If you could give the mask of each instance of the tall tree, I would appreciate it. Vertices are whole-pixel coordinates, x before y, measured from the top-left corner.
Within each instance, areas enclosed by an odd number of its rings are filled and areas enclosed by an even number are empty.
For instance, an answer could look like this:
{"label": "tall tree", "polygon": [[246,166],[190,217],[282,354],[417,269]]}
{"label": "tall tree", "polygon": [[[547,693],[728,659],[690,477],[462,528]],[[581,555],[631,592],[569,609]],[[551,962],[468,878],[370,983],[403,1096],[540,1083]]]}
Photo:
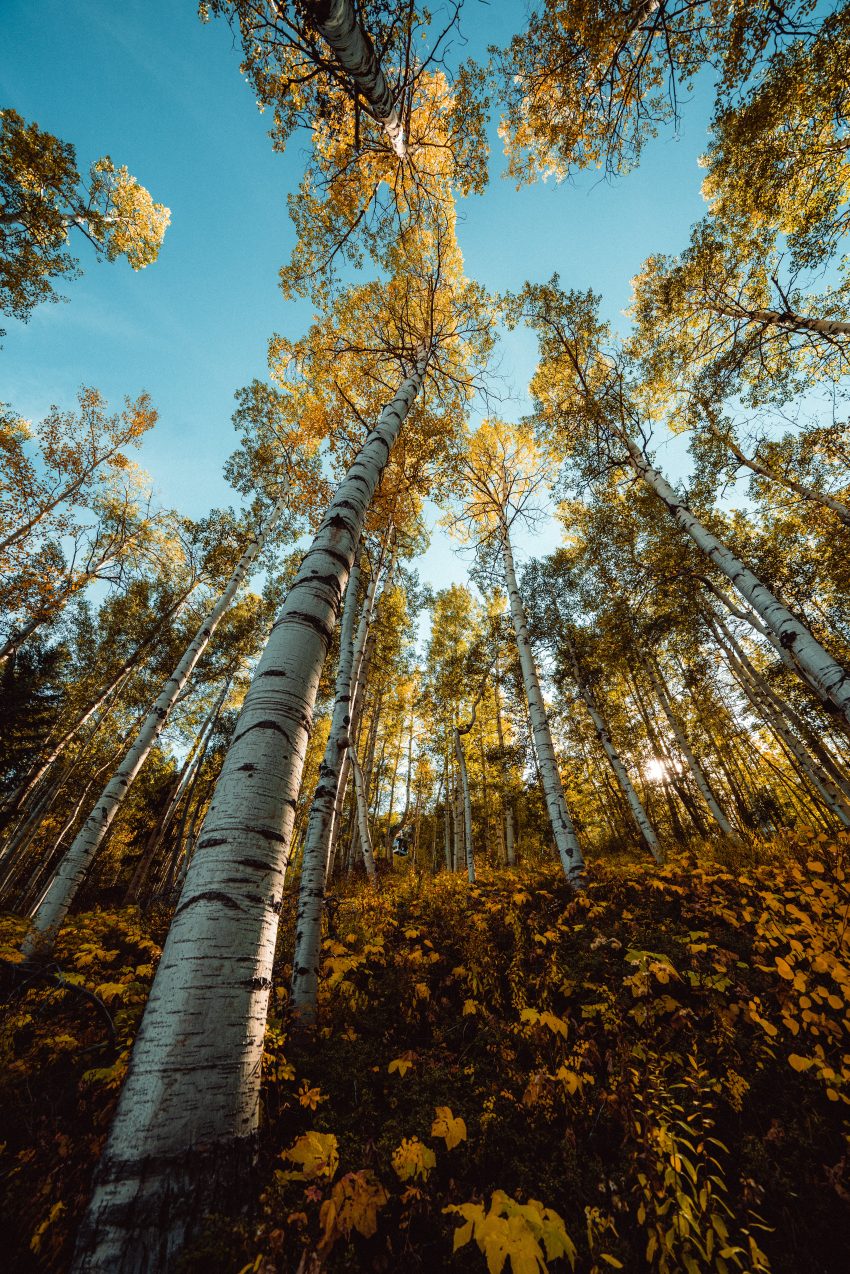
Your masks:
{"label": "tall tree", "polygon": [[98,255],[111,261],[123,255],[135,271],[155,261],[171,216],[168,208],[154,202],[147,190],[132,177],[126,167],[116,167],[107,155],[92,164],[85,179],[78,170],[75,147],[40,129],[36,122],[27,123],[15,110],[0,110],[0,310],[25,322],[39,302],[60,300],[50,280],[57,277],[74,278],[81,272],[67,246],[72,229],[90,241]]}

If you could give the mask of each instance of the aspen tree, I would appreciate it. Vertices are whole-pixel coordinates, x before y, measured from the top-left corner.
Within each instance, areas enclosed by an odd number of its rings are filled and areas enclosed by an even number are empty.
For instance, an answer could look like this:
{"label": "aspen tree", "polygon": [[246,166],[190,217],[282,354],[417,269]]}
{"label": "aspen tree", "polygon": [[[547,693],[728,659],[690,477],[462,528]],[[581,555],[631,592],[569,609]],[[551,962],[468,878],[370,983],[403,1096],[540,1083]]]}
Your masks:
{"label": "aspen tree", "polygon": [[319,772],[319,784],[312,800],[303,850],[290,997],[292,1006],[307,1024],[315,1018],[322,911],[329,839],[339,789],[343,754],[352,746],[349,736],[352,724],[352,693],[354,680],[355,648],[354,625],[360,574],[356,559],[348,579],[340,629],[339,658],[335,694],[328,741]]}
{"label": "aspen tree", "polygon": [[453,521],[458,530],[467,524],[466,534],[476,537],[482,545],[489,542],[501,558],[531,724],[535,751],[547,808],[559,857],[566,877],[577,888],[581,884],[584,860],[566,804],[516,574],[510,535],[511,526],[521,518],[530,518],[532,497],[547,484],[547,468],[541,451],[521,432],[497,421],[484,422],[470,438],[466,455],[460,461],[458,479],[467,488],[458,490],[459,515]]}
{"label": "aspen tree", "polygon": [[116,167],[107,155],[92,164],[85,180],[78,171],[75,148],[27,121],[9,107],[0,112],[0,310],[25,322],[39,302],[59,300],[50,280],[57,277],[74,278],[80,274],[76,259],[66,250],[72,229],[77,231],[92,245],[97,255],[112,261],[123,254],[135,271],[155,261],[170,219],[169,209],[153,201],[147,190],[131,177],[126,167]]}
{"label": "aspen tree", "polygon": [[255,560],[286,511],[286,501],[279,500],[242,555],[217,603],[204,620],[144,721],[136,739],[113,777],[107,785],[61,863],[47,890],[32,915],[32,927],[25,940],[23,950],[30,957],[50,950],[77,891],[93,858],[104,839],[130,788],[163,728],[170,712]]}
{"label": "aspen tree", "polygon": [[520,297],[511,301],[510,312],[516,319],[523,311],[538,330],[542,361],[532,382],[539,428],[571,438],[570,452],[588,466],[600,463],[599,439],[609,462],[632,470],[655,496],[671,518],[713,566],[726,576],[783,646],[787,646],[824,701],[831,701],[850,722],[850,675],[816,639],[811,632],[727,545],[694,512],[650,460],[640,442],[642,422],[622,364],[600,349],[608,328],[596,318],[596,301],[592,294],[561,293],[556,279],[544,287],[527,285]]}
{"label": "aspen tree", "polygon": [[565,640],[579,693],[590,715],[598,739],[608,759],[627,802],[639,834],[657,862],[661,864],[663,857],[658,838],[624,765],[611,739],[610,733],[593,695],[582,674],[574,644],[568,632],[565,632]]}

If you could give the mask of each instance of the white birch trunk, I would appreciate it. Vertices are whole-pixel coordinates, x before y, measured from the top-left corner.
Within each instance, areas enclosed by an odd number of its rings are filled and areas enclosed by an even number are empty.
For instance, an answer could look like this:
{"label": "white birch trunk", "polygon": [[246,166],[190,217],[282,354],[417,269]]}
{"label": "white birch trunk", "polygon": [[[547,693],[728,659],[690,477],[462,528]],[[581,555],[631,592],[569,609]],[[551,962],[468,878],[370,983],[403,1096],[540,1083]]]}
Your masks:
{"label": "white birch trunk", "polygon": [[319,679],[366,513],[398,433],[423,380],[428,355],[423,351],[416,369],[382,413],[341,484],[300,567],[256,669],[177,906],[143,1018],[78,1245],[73,1269],[93,1274],[150,1274],[168,1267],[205,1208],[232,1202],[254,1153],[258,1124],[262,1050],[283,886],[293,820]]}
{"label": "white birch trunk", "polygon": [[528,634],[525,613],[518,587],[507,525],[502,523],[502,549],[509,601],[527,700],[536,756],[548,812],[560,860],[567,879],[576,888],[581,887],[584,860],[566,804],[533,654]]}
{"label": "white birch trunk", "polygon": [[765,478],[813,503],[819,504],[835,513],[845,525],[850,526],[850,508],[840,500],[804,483],[777,472],[755,459],[746,456],[732,439],[710,426],[711,430],[730,451],[739,463],[758,476]]}
{"label": "white birch trunk", "polygon": [[398,158],[403,160],[406,155],[406,146],[402,122],[385,76],[375,54],[371,40],[360,24],[352,0],[305,0],[305,7],[315,21],[323,37],[332,49],[340,65],[363,96],[375,118],[381,123]]}
{"label": "white birch trunk", "polygon": [[697,546],[726,576],[784,646],[792,650],[795,659],[825,698],[830,698],[850,723],[850,675],[817,641],[805,625],[801,622],[771,593],[742,561],[702,524],[680,499],[661,473],[651,465],[631,438],[624,433],[618,435],[626,446],[634,469],[662,501],[675,521],[690,537]]}
{"label": "white birch trunk", "polygon": [[807,750],[804,744],[794,733],[779,704],[766,685],[760,679],[732,640],[727,644],[715,629],[715,635],[739,684],[747,698],[787,749],[833,815],[844,828],[850,828],[850,809],[836,786]]}
{"label": "white birch trunk", "polygon": [[756,309],[747,309],[746,307],[709,300],[708,307],[718,313],[735,319],[783,328],[793,331],[811,332],[829,337],[850,336],[850,323],[841,321],[808,317],[789,310],[779,311]]}
{"label": "white birch trunk", "polygon": [[463,746],[461,740],[461,732],[456,725],[453,730],[455,751],[458,763],[463,803],[464,821],[464,831],[466,850],[466,862],[469,884],[475,883],[474,850],[473,850],[471,804],[467,769]]}
{"label": "white birch trunk", "polygon": [[673,734],[680,752],[687,764],[695,780],[700,793],[716,823],[724,835],[732,839],[737,839],[737,834],[717,802],[700,763],[691,749],[678,717],[673,708],[661,678],[651,657],[646,660],[646,667],[656,695]]}
{"label": "white birch trunk", "polygon": [[[367,643],[378,597],[377,589],[380,573],[380,562],[370,579],[354,643],[351,713],[351,736],[356,738],[363,709],[371,651],[367,652]],[[327,864],[326,875],[330,875],[341,828],[342,813],[347,789],[350,766],[349,754],[347,748],[343,755],[327,849]],[[394,550],[381,589],[380,597],[385,595],[393,578],[396,562]],[[366,771],[370,772],[370,757],[368,747],[365,759]]]}
{"label": "white birch trunk", "polygon": [[357,829],[364,863],[368,880],[374,887],[377,883],[377,875],[369,827],[368,810],[364,778],[354,747],[350,745],[348,750],[354,781],[356,805]]}
{"label": "white birch trunk", "polygon": [[49,951],[88,868],[146,759],[164,727],[169,714],[258,554],[285,511],[283,500],[277,502],[269,518],[241,557],[216,605],[201,625],[144,721],[136,738],[115,774],[107,785],[62,862],[32,916],[32,927],[22,946],[25,955],[30,956]]}
{"label": "white birch trunk", "polygon": [[650,822],[643,805],[629,777],[624,764],[612,741],[607,725],[600,712],[588,687],[584,682],[572,641],[567,633],[566,638],[578,690],[592,720],[597,737],[607,757],[626,800],[638,831],[657,863],[663,863],[663,857],[656,833]]}
{"label": "white birch trunk", "polygon": [[508,794],[509,782],[509,772],[507,763],[504,757],[505,743],[501,715],[498,662],[496,661],[496,678],[494,686],[495,713],[498,743],[502,758],[501,766],[503,785],[502,803],[503,807],[506,865],[512,868],[515,864],[515,836],[513,806]]}
{"label": "white birch trunk", "polygon": [[789,703],[778,695],[754,666],[727,625],[714,612],[709,613],[709,623],[720,630],[750,678],[757,686],[760,692],[769,699],[775,709],[803,741],[816,763],[823,767],[840,793],[843,802],[850,813],[850,782],[817,734]]}
{"label": "white birch trunk", "polygon": [[352,683],[354,660],[354,624],[360,570],[355,563],[349,576],[340,629],[340,652],[330,730],[325,752],[319,771],[319,779],[311,805],[305,837],[300,878],[290,1003],[305,1023],[312,1024],[316,1016],[322,916],[325,893],[328,847],[341,774],[342,760],[348,749],[351,718]]}

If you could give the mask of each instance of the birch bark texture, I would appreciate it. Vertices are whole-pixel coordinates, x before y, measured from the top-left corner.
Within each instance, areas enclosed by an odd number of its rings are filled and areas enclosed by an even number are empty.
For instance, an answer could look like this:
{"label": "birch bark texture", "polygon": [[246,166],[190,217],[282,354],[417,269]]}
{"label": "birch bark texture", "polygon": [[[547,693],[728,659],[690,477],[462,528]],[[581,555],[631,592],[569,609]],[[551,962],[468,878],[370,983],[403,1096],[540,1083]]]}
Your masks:
{"label": "birch bark texture", "polygon": [[584,859],[566,803],[527,627],[527,621],[517,582],[507,522],[503,520],[501,528],[501,547],[511,614],[517,644],[535,747],[546,804],[561,864],[568,881],[576,888],[580,888],[584,869]]}
{"label": "birch bark texture", "polygon": [[329,737],[319,771],[319,779],[311,805],[305,837],[300,880],[290,998],[290,1004],[305,1024],[311,1024],[316,1018],[322,910],[324,902],[329,841],[340,782],[342,764],[349,742],[354,661],[354,623],[360,572],[355,562],[348,580],[340,629],[340,651]]}
{"label": "birch bark texture", "polygon": [[205,1210],[219,1200],[231,1206],[253,1156],[258,1123],[262,1049],[278,923],[293,820],[318,684],[367,510],[403,422],[421,386],[428,358],[423,350],[416,367],[381,414],[340,485],[291,586],[249,688],[178,903],[134,1047],[128,1074],[94,1184],[93,1196],[78,1239],[73,1268],[79,1274],[151,1274],[170,1268],[186,1238]]}
{"label": "birch bark texture", "polygon": [[832,701],[850,723],[850,674],[820,644],[804,624],[793,615],[740,559],[703,525],[679,497],[671,485],[649,461],[630,437],[624,433],[619,435],[626,446],[633,468],[662,501],[672,517],[703,553],[730,581],[784,646],[792,651],[795,659],[823,697]]}
{"label": "birch bark texture", "polygon": [[133,783],[165,725],[171,711],[254,561],[283,515],[286,503],[281,499],[276,502],[269,517],[243,553],[216,605],[202,623],[145,719],[135,740],[104,790],[62,861],[32,916],[32,926],[25,939],[22,950],[29,957],[50,950],[95,854],[105,838]]}
{"label": "birch bark texture", "polygon": [[384,128],[393,150],[401,161],[406,157],[406,143],[401,118],[382,68],[376,56],[372,42],[360,23],[352,0],[305,0],[304,7],[314,20],[321,34],[333,51],[340,65],[363,96],[371,111]]}

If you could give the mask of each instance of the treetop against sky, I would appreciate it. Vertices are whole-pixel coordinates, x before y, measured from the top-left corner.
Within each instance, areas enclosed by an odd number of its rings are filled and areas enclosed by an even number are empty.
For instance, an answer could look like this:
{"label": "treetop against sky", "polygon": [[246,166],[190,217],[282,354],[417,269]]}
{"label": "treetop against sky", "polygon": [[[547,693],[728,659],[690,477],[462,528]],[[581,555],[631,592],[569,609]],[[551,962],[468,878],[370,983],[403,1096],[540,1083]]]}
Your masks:
{"label": "treetop against sky", "polygon": [[[117,10],[106,0],[80,6],[7,0],[3,15],[5,56],[0,67],[0,99],[45,130],[74,143],[81,171],[101,154],[110,153],[171,210],[171,223],[156,267],[134,274],[123,261],[107,267],[83,252],[83,276],[60,288],[70,303],[37,307],[26,325],[9,318],[3,343],[3,398],[29,419],[43,417],[52,403],[71,403],[81,383],[97,385],[111,404],[146,389],[161,415],[140,453],[162,500],[195,517],[235,499],[221,472],[236,440],[230,420],[234,391],[255,377],[267,377],[266,349],[272,332],[296,340],[309,326],[311,308],[305,300],[283,300],[277,278],[295,243],[285,198],[297,189],[305,167],[307,137],[296,132],[283,155],[274,152],[266,134],[272,119],[258,111],[251,88],[239,74],[239,39],[220,18],[202,25],[192,4],[134,0]],[[495,110],[490,125],[490,181],[484,193],[460,199],[457,232],[467,275],[495,294],[559,273],[566,286],[600,291],[605,315],[624,329],[631,280],[649,254],[682,251],[692,225],[704,213],[698,157],[705,148],[712,93],[699,81],[675,134],[669,129],[646,147],[638,170],[611,182],[590,170],[564,183],[537,181],[518,190],[509,178]],[[451,71],[470,55],[485,58],[488,44],[506,45],[525,20],[525,12],[505,0],[487,5],[469,0],[462,13],[462,36],[449,39],[445,63]],[[530,410],[527,389],[537,359],[534,333],[521,327],[503,334],[499,359],[500,414],[512,419]],[[463,578],[465,566],[439,529],[421,567],[425,579]],[[675,440],[660,451],[668,470],[678,472],[685,447]]]}

